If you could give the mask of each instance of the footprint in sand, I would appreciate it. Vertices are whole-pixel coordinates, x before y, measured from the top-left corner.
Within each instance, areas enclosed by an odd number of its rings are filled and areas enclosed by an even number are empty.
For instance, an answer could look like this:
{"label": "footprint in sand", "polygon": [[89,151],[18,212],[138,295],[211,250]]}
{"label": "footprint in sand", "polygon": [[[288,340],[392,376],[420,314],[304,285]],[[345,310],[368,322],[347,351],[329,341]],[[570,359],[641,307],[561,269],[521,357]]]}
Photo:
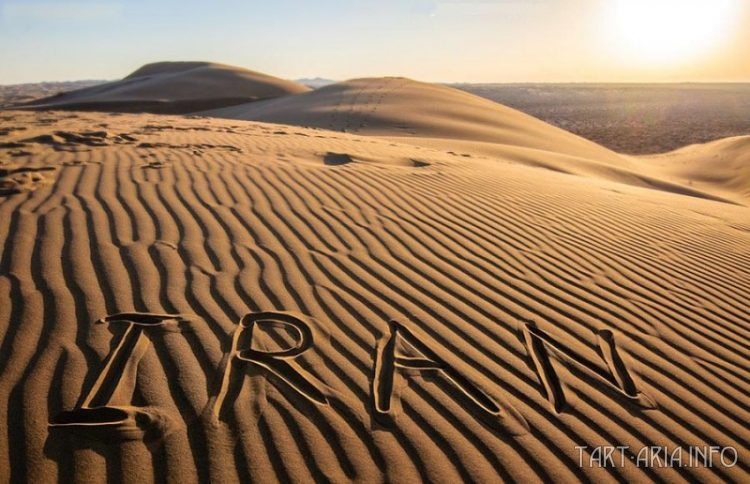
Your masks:
{"label": "footprint in sand", "polygon": [[0,129],[0,136],[6,136],[15,131],[22,131],[28,129],[25,127],[8,127]]}
{"label": "footprint in sand", "polygon": [[327,152],[323,157],[323,160],[326,165],[333,166],[338,166],[345,165],[351,163],[355,161],[351,155],[344,153]]}
{"label": "footprint in sand", "polygon": [[56,170],[54,167],[17,167],[15,168],[0,168],[0,197],[31,191],[44,181],[45,177],[39,172]]}
{"label": "footprint in sand", "polygon": [[143,169],[160,169],[169,166],[169,163],[161,161],[153,161],[140,166]]}
{"label": "footprint in sand", "polygon": [[324,164],[328,166],[341,166],[359,162],[363,162],[373,164],[378,164],[398,166],[404,166],[416,168],[421,168],[431,166],[431,163],[418,159],[413,158],[407,159],[405,163],[402,159],[397,162],[382,160],[357,159],[353,155],[346,153],[327,152],[322,156]]}

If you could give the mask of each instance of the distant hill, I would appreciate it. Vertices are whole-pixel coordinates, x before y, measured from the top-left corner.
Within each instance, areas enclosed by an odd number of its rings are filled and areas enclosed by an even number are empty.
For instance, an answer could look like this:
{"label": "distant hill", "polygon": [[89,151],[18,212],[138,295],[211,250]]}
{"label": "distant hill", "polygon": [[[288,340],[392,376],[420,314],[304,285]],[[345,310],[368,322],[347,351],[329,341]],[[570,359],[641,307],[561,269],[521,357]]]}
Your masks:
{"label": "distant hill", "polygon": [[206,62],[159,62],[143,66],[123,79],[80,89],[33,101],[22,106],[28,109],[61,109],[103,111],[167,113],[185,113],[266,99],[308,91],[308,87],[297,83],[238,67]]}
{"label": "distant hill", "polygon": [[336,83],[337,81],[330,79],[318,77],[313,78],[305,78],[297,79],[294,81],[300,84],[305,85],[313,89],[315,89]]}

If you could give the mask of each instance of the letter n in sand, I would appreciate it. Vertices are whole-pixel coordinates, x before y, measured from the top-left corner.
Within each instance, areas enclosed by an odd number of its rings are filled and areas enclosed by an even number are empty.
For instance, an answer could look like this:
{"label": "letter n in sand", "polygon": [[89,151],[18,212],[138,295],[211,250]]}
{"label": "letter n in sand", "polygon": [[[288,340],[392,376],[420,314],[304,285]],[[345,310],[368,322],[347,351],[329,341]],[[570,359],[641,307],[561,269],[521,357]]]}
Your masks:
{"label": "letter n in sand", "polygon": [[566,403],[566,399],[562,383],[552,362],[552,358],[570,365],[574,369],[579,370],[601,382],[623,400],[633,403],[640,407],[648,409],[656,407],[656,403],[646,394],[639,391],[615,344],[614,336],[610,330],[600,330],[596,333],[598,352],[608,371],[603,371],[595,364],[570,349],[544,331],[538,328],[533,323],[529,322],[522,327],[522,334],[532,365],[540,381],[544,394],[557,413],[562,411]]}

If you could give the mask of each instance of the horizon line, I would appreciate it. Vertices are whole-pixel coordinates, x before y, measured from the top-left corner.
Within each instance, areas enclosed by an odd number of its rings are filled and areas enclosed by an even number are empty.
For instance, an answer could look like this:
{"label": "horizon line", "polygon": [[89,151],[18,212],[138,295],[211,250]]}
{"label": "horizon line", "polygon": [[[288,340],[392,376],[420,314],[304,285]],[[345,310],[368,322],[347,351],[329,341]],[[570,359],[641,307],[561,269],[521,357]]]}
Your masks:
{"label": "horizon line", "polygon": [[[645,80],[641,81],[627,80],[583,80],[579,81],[569,80],[548,80],[544,81],[538,80],[508,81],[473,81],[469,80],[451,81],[437,81],[417,79],[405,76],[389,74],[380,76],[362,76],[343,79],[333,79],[321,76],[304,76],[284,79],[295,82],[302,80],[314,80],[318,79],[335,83],[345,82],[349,80],[369,78],[401,77],[420,82],[447,85],[471,84],[476,85],[586,85],[608,84],[635,85],[658,84],[664,85],[687,84],[750,84],[750,79],[744,80]],[[0,86],[5,87],[18,86],[32,84],[82,82],[94,81],[103,83],[121,80],[125,77],[106,79],[88,78],[53,80],[40,80],[8,83],[0,82]]]}

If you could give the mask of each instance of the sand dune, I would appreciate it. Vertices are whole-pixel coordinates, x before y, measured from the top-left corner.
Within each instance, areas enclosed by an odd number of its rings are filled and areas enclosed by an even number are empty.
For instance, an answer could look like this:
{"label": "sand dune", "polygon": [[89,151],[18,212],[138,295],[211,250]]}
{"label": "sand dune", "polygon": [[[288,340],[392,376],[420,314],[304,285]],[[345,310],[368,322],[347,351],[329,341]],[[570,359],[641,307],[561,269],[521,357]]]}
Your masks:
{"label": "sand dune", "polygon": [[594,177],[616,182],[735,203],[719,194],[700,190],[678,182],[664,180],[649,167],[578,136],[498,103],[446,86],[390,77],[352,80],[331,85],[307,93],[206,111],[198,114],[214,117],[307,126],[391,139],[395,141],[452,152],[463,157],[476,156],[505,160],[564,173]]}
{"label": "sand dune", "polygon": [[258,103],[234,106],[205,113],[209,116],[315,127],[358,134],[397,137],[434,138],[484,142],[544,150],[597,160],[602,163],[618,164],[623,162],[618,155],[596,144],[500,104],[450,87],[420,82],[404,78],[385,77],[352,80],[334,84],[300,95]]}
{"label": "sand dune", "polygon": [[[387,139],[319,129],[230,120],[146,115],[55,112],[7,112],[0,114],[0,399],[0,481],[236,482],[241,481],[478,482],[746,482],[750,476],[750,226],[747,208],[593,177],[571,176],[548,168],[564,160],[587,160],[623,170],[619,155],[503,108],[492,107],[501,117],[483,116],[481,107],[429,122],[454,108],[440,103],[407,113],[394,109],[351,115],[351,92],[339,110],[315,103],[295,123],[329,120],[327,125],[356,131],[389,135]],[[738,459],[733,467],[638,467],[630,460],[643,446],[689,446],[734,446]],[[413,143],[419,137],[507,145],[528,162]],[[577,446],[630,445],[624,467],[581,466]],[[368,82],[356,82],[252,106],[253,117],[272,116],[269,106],[302,103]],[[728,154],[743,140],[727,140],[717,173],[744,171],[744,164]],[[397,115],[408,121],[398,142],[389,124]],[[621,158],[628,169],[641,169],[641,160]]]}
{"label": "sand dune", "polygon": [[30,109],[58,109],[135,112],[170,113],[185,113],[266,99],[309,90],[306,86],[242,68],[214,63],[202,62],[160,62],[143,66],[123,79],[73,91],[31,102],[23,106]]}
{"label": "sand dune", "polygon": [[643,165],[664,177],[673,179],[682,184],[687,184],[700,190],[709,191],[744,204],[750,203],[750,136],[738,136],[703,144],[693,145],[666,154],[642,157]]}

